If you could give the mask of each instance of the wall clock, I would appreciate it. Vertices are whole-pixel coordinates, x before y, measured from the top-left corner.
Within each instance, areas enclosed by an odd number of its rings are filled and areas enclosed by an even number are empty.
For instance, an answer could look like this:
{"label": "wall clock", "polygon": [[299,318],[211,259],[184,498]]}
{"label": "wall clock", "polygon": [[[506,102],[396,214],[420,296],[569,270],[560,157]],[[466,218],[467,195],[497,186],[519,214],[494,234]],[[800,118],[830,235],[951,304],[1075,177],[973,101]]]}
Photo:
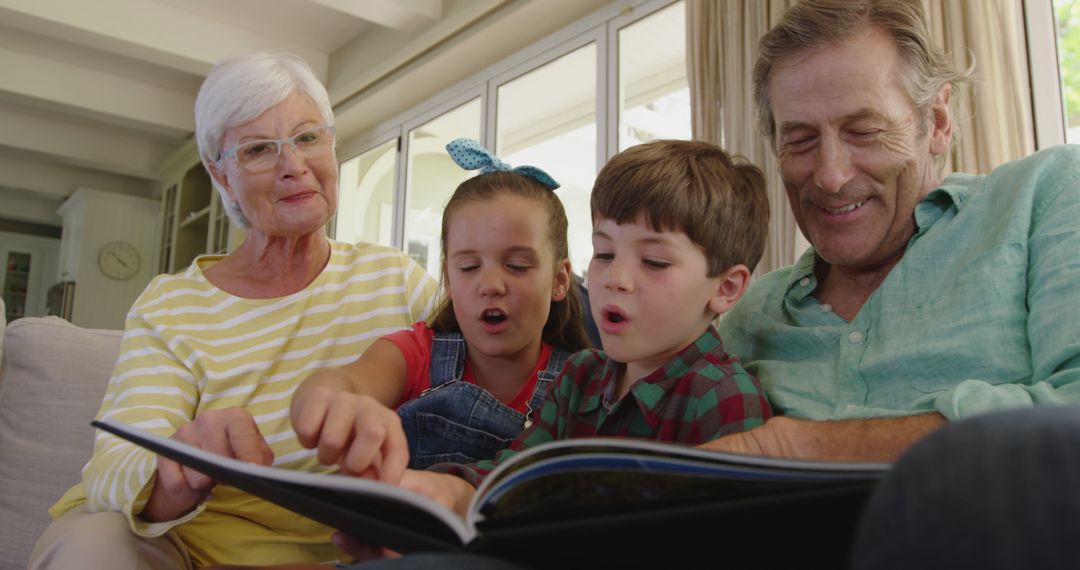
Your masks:
{"label": "wall clock", "polygon": [[130,243],[122,241],[114,241],[108,243],[101,248],[98,255],[98,265],[104,275],[115,280],[126,280],[132,278],[140,269],[140,258],[138,250]]}

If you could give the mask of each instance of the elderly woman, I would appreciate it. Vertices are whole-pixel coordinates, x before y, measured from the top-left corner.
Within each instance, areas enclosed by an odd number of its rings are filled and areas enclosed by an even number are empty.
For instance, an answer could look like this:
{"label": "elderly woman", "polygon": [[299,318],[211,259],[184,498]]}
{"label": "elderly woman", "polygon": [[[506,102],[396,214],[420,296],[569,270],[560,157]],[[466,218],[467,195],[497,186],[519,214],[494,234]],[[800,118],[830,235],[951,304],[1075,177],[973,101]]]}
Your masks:
{"label": "elderly woman", "polygon": [[[313,370],[353,361],[377,338],[427,317],[435,287],[433,279],[399,250],[367,244],[349,245],[327,239],[324,227],[337,206],[338,169],[334,149],[334,121],[326,91],[303,61],[293,56],[260,54],[223,61],[210,70],[196,101],[196,137],[202,160],[233,222],[247,231],[244,242],[228,256],[199,256],[184,273],[155,277],[128,314],[121,353],[99,414],[243,460],[299,470],[325,470],[314,453],[300,446],[288,420],[290,397],[296,385]],[[330,541],[332,530],[230,487],[217,487],[206,477],[102,432],[81,480],[50,510],[56,519],[37,542],[30,568],[188,568],[214,564],[318,563],[345,557]]]}

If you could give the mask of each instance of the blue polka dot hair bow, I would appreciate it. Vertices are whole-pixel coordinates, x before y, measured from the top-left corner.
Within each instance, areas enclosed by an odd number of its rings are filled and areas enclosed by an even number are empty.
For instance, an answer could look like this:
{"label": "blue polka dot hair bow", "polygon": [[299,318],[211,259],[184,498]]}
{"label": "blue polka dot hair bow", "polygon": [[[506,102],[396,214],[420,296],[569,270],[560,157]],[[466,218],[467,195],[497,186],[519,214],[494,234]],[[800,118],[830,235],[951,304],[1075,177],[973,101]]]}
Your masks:
{"label": "blue polka dot hair bow", "polygon": [[480,175],[498,171],[508,171],[528,177],[542,184],[552,190],[559,188],[559,183],[541,169],[533,166],[526,166],[512,167],[498,158],[474,140],[466,138],[458,138],[447,144],[446,148],[453,161],[465,170],[480,170]]}

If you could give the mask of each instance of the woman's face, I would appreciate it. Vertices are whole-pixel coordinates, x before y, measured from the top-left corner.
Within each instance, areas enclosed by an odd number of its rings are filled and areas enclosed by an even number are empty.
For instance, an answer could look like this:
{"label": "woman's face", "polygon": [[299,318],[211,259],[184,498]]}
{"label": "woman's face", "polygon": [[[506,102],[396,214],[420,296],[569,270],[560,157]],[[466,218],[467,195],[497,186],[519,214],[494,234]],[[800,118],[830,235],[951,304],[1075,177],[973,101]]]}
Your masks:
{"label": "woman's face", "polygon": [[[252,172],[238,161],[235,156],[230,156],[210,168],[212,173],[230,197],[237,202],[250,224],[249,231],[261,233],[271,237],[299,237],[320,230],[336,210],[338,173],[333,143],[319,150],[300,153],[289,144],[282,144],[277,163],[265,171]],[[249,141],[283,139],[324,125],[324,120],[313,102],[299,91],[295,91],[282,102],[268,109],[254,120],[225,130],[222,141],[222,149],[232,149]]]}

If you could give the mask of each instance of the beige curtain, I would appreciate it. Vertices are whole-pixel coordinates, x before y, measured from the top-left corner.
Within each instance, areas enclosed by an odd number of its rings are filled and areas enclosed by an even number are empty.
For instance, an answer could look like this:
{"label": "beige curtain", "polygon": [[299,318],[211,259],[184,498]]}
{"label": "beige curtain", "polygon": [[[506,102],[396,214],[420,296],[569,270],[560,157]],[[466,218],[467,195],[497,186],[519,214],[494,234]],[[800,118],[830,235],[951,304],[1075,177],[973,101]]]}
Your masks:
{"label": "beige curtain", "polygon": [[798,231],[779,177],[774,155],[756,129],[752,91],[752,69],[757,56],[757,39],[770,28],[780,15],[794,0],[687,0],[687,60],[691,99],[692,131],[694,138],[722,145],[730,154],[742,156],[765,171],[771,209],[770,231],[764,254],[755,272],[761,274],[792,263],[807,245]]}
{"label": "beige curtain", "polygon": [[[752,93],[752,68],[757,56],[757,39],[778,20],[783,11],[797,0],[687,0],[688,74],[691,96],[693,138],[723,145],[732,154],[742,156],[765,170],[772,209],[769,240],[757,274],[793,263],[808,245],[796,226],[778,175],[776,161],[764,138],[756,130]],[[973,57],[977,65],[974,89],[967,87],[960,90],[962,108],[957,122],[962,133],[947,163],[946,171],[987,172],[1003,162],[1029,154],[1035,149],[1019,1],[1011,0],[923,0],[934,39],[947,50],[961,68],[967,68]]]}
{"label": "beige curtain", "polygon": [[1033,118],[1023,27],[1022,5],[1015,0],[922,0],[933,39],[951,56],[956,67],[962,69],[975,65],[972,85],[962,87],[957,94],[961,98],[956,124],[959,128],[959,137],[946,164],[946,171],[986,173],[1005,162],[1031,154],[1035,150]]}

